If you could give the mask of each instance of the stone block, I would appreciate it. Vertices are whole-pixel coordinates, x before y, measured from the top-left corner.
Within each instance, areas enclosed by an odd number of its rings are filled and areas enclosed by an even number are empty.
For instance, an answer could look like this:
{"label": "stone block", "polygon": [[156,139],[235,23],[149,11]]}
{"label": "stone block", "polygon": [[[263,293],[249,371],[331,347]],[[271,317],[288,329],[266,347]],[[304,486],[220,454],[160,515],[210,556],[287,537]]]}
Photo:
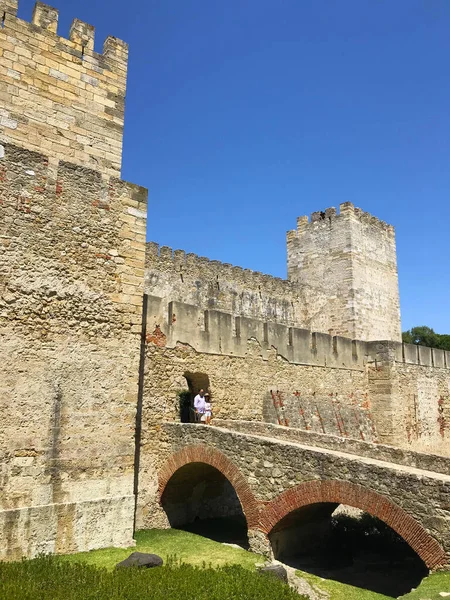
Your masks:
{"label": "stone block", "polygon": [[208,353],[227,354],[234,354],[236,350],[235,345],[235,339],[233,336],[232,317],[230,314],[212,310],[205,311],[206,326],[206,344],[205,348]]}
{"label": "stone block", "polygon": [[174,346],[177,342],[186,343],[199,350],[205,349],[205,313],[196,306],[190,305],[183,303],[173,301],[169,303],[169,311],[168,324],[169,332],[168,336],[170,345]]}
{"label": "stone block", "polygon": [[444,350],[432,348],[432,358],[433,366],[439,368],[445,368],[445,352]]}
{"label": "stone block", "polygon": [[399,342],[395,344],[395,358],[396,362],[404,362],[404,346],[403,342]]}
{"label": "stone block", "polygon": [[314,332],[312,338],[312,348],[314,353],[316,357],[316,364],[319,365],[326,366],[330,361],[333,354],[333,348],[332,337],[327,334],[316,332]]}
{"label": "stone block", "polygon": [[353,357],[353,343],[349,338],[345,338],[341,336],[334,336],[332,342],[333,348],[333,352],[331,356],[327,362],[327,364],[334,365],[340,368],[344,367],[348,368],[352,367],[354,362]]}
{"label": "stone block", "polygon": [[71,26],[70,30],[69,39],[77,45],[82,47],[83,49],[93,51],[94,47],[95,28],[87,23],[83,22],[78,19],[74,19]]}
{"label": "stone block", "polygon": [[306,329],[301,329],[294,327],[290,329],[290,340],[292,348],[292,362],[300,364],[314,364],[314,357],[311,351],[311,331]]}
{"label": "stone block", "polygon": [[432,353],[432,349],[424,346],[418,345],[417,347],[418,351],[419,363],[420,365],[429,366],[433,366]]}
{"label": "stone block", "polygon": [[58,25],[58,20],[59,14],[58,10],[39,1],[35,5],[33,12],[32,19],[32,23],[37,26],[50,32],[56,34]]}
{"label": "stone block", "polygon": [[256,319],[249,318],[245,317],[241,317],[240,322],[240,336],[242,340],[248,340],[253,339],[261,344],[265,338],[264,330],[264,326],[263,322]]}
{"label": "stone block", "polygon": [[418,346],[414,344],[405,344],[403,345],[404,353],[404,359],[405,363],[412,364],[419,364]]}
{"label": "stone block", "polygon": [[276,349],[278,354],[291,361],[293,356],[292,346],[289,345],[289,328],[285,325],[268,321],[266,324],[266,340],[269,348],[271,347]]}

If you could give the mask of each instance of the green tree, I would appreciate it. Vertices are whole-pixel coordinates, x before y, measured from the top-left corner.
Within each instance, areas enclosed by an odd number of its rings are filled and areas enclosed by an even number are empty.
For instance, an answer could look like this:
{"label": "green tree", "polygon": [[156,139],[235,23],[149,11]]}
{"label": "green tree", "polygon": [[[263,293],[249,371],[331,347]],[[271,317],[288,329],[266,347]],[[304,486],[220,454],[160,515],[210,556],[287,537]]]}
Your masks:
{"label": "green tree", "polygon": [[431,328],[427,326],[416,326],[402,333],[402,338],[405,343],[416,344],[439,349],[450,350],[450,334],[441,334],[437,333]]}

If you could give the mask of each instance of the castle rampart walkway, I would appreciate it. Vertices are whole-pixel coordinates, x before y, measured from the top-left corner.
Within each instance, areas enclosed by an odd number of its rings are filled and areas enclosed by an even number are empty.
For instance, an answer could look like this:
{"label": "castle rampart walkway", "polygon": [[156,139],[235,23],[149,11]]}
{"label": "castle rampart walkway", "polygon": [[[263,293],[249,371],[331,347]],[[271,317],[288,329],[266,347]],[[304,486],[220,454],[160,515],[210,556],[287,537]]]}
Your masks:
{"label": "castle rampart walkway", "polygon": [[358,508],[380,518],[407,541],[430,569],[450,564],[450,475],[403,464],[328,448],[324,448],[225,428],[172,423],[163,425],[165,444],[159,476],[159,492],[161,499],[171,478],[186,465],[203,463],[219,471],[233,486],[247,520],[250,541],[254,547],[262,543],[281,520],[294,511],[310,505],[326,504],[333,505],[344,504]]}

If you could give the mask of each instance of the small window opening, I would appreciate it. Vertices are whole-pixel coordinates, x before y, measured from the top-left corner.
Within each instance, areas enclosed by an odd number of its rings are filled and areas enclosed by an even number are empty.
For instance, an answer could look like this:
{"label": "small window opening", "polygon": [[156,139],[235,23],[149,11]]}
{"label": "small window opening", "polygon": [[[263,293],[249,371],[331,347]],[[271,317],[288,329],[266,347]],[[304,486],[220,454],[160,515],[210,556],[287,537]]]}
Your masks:
{"label": "small window opening", "polygon": [[1,19],[1,27],[4,28],[5,26],[6,15],[6,11],[4,11]]}

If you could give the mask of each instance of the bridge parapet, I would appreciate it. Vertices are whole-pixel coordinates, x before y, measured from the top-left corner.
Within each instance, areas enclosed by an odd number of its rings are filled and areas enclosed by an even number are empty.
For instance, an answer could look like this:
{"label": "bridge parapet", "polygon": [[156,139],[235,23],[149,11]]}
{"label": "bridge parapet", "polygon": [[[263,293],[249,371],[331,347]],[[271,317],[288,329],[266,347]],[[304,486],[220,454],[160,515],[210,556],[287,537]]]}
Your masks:
{"label": "bridge parapet", "polygon": [[440,473],[450,476],[450,458],[437,455],[411,451],[383,444],[373,443],[327,434],[323,434],[264,422],[220,419],[215,418],[212,422],[214,426],[246,434],[289,441],[315,447],[328,449],[389,462],[396,464],[413,467],[418,469]]}

